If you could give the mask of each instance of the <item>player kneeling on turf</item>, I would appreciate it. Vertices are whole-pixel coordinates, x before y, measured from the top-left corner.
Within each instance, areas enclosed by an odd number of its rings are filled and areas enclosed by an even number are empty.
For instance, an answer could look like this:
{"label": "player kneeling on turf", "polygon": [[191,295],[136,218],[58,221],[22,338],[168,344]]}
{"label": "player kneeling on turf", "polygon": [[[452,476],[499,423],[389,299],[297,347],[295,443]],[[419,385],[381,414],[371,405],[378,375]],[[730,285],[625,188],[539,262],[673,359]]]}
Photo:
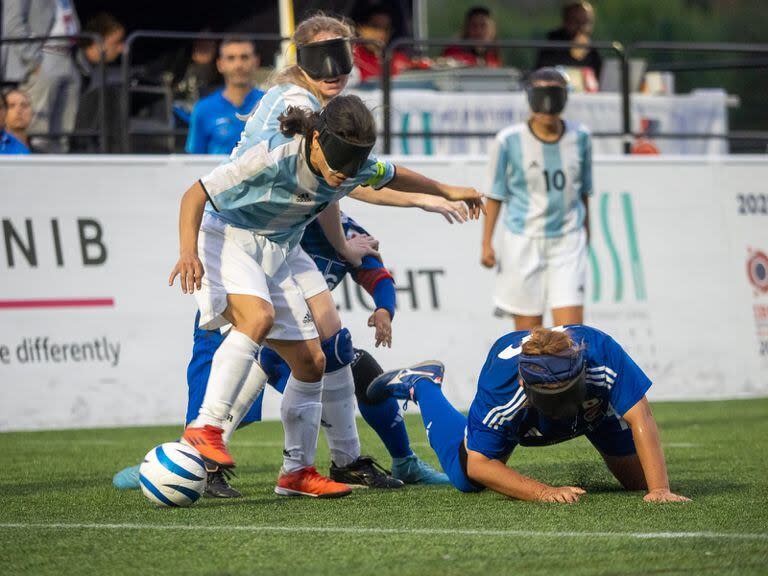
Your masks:
{"label": "player kneeling on turf", "polygon": [[445,369],[440,362],[432,361],[383,374],[372,382],[367,394],[373,401],[387,396],[418,402],[431,445],[454,486],[463,492],[476,492],[488,488],[505,495],[524,500],[567,503],[578,501],[584,490],[574,486],[551,486],[520,474],[505,464],[516,446],[539,446],[555,444],[584,434],[598,450],[612,473],[627,490],[647,490],[644,500],[654,502],[675,502],[689,500],[670,491],[664,457],[657,427],[645,395],[652,383],[629,356],[610,336],[588,326],[573,326],[512,332],[498,340],[490,351],[479,378],[478,389],[467,418],[444,398],[440,387]]}

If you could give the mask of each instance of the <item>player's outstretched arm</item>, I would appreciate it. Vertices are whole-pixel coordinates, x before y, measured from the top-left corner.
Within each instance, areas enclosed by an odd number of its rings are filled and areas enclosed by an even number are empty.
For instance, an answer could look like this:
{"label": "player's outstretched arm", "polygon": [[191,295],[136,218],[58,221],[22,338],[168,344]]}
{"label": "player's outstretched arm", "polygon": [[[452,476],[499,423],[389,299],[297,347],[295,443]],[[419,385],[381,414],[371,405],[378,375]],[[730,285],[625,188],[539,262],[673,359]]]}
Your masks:
{"label": "player's outstretched arm", "polygon": [[202,264],[199,259],[197,247],[198,235],[207,197],[206,193],[201,183],[198,181],[184,193],[181,203],[179,222],[180,256],[169,277],[169,285],[173,285],[176,276],[180,274],[180,282],[183,293],[193,293],[196,287],[200,291],[202,278],[204,273]]}
{"label": "player's outstretched arm", "polygon": [[647,484],[648,491],[643,500],[650,502],[673,502],[690,501],[686,497],[672,493],[669,488],[669,484],[666,466],[658,429],[646,397],[645,396],[622,416],[630,426],[633,438]]}
{"label": "player's outstretched arm", "polygon": [[482,196],[475,188],[467,187],[453,186],[439,182],[401,166],[396,166],[395,177],[388,183],[388,187],[395,190],[412,193],[420,193],[437,196],[441,196],[447,200],[464,202],[468,206],[470,219],[479,219],[480,214],[484,211]]}
{"label": "player's outstretched arm", "polygon": [[470,479],[485,486],[490,489],[513,498],[530,501],[566,503],[575,503],[585,491],[578,487],[567,486],[557,487],[549,486],[529,477],[522,475],[499,460],[491,459],[476,451],[468,450],[467,471]]}
{"label": "player's outstretched arm", "polygon": [[371,255],[379,259],[382,259],[377,251],[378,243],[373,237],[365,235],[359,235],[347,240],[342,227],[338,202],[333,202],[318,215],[318,222],[326,238],[336,252],[354,267],[359,267],[364,256]]}
{"label": "player's outstretched arm", "polygon": [[483,227],[481,261],[482,265],[488,268],[493,268],[496,264],[495,252],[493,248],[493,237],[495,228],[501,208],[502,203],[498,200],[489,198],[486,201],[486,214]]}
{"label": "player's outstretched arm", "polygon": [[451,201],[441,197],[418,193],[403,192],[384,187],[378,190],[371,187],[360,187],[354,189],[350,195],[354,199],[372,204],[396,207],[415,207],[426,211],[440,214],[451,224],[455,221],[461,223],[466,222],[468,218],[468,210],[464,202]]}

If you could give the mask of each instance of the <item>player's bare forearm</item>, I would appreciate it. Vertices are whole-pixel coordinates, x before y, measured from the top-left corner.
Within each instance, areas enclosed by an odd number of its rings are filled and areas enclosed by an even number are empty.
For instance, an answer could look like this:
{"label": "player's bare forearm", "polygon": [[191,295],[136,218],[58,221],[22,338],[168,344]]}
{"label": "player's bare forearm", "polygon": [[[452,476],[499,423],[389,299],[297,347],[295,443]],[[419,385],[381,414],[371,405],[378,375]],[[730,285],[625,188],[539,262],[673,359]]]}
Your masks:
{"label": "player's bare forearm", "polygon": [[492,246],[492,241],[495,228],[501,208],[502,204],[499,200],[488,198],[486,201],[486,213],[483,227],[482,244],[484,247],[488,247]]}
{"label": "player's bare forearm", "polygon": [[669,484],[666,465],[658,429],[647,399],[643,396],[623,417],[631,427],[632,435],[645,478],[648,491],[652,492],[658,490],[669,490]]}
{"label": "player's bare forearm", "polygon": [[206,194],[201,183],[197,181],[184,194],[181,201],[179,224],[180,250],[180,254],[197,254],[197,245],[198,235],[207,198]]}
{"label": "player's bare forearm", "polygon": [[586,239],[588,246],[591,240],[590,227],[590,217],[589,200],[589,196],[584,195],[582,197],[585,209],[585,213],[584,224],[586,235]]}
{"label": "player's bare forearm", "polygon": [[339,253],[343,255],[346,248],[346,239],[341,222],[340,210],[338,202],[333,202],[324,209],[318,216],[317,220],[326,238],[333,248]]}
{"label": "player's bare forearm", "polygon": [[470,219],[476,219],[484,209],[481,194],[475,188],[448,185],[437,181],[401,166],[397,166],[395,176],[388,184],[389,188],[409,193],[419,193],[442,197],[448,200],[465,202],[468,206]]}
{"label": "player's bare forearm", "polygon": [[380,205],[398,207],[418,207],[421,195],[412,193],[398,191],[386,187],[378,190],[367,186],[358,186],[348,195],[357,200],[376,205]]}
{"label": "player's bare forearm", "polygon": [[490,459],[479,453],[471,450],[467,450],[468,457],[467,470],[470,479],[494,491],[516,499],[530,501],[538,501],[550,487],[536,480],[523,475],[512,469],[499,460]]}
{"label": "player's bare forearm", "polygon": [[176,276],[180,276],[180,282],[183,293],[193,293],[195,289],[200,290],[204,272],[202,264],[198,256],[197,241],[207,196],[202,184],[198,181],[187,190],[183,196],[181,202],[179,221],[180,256],[169,277],[169,286],[175,281]]}

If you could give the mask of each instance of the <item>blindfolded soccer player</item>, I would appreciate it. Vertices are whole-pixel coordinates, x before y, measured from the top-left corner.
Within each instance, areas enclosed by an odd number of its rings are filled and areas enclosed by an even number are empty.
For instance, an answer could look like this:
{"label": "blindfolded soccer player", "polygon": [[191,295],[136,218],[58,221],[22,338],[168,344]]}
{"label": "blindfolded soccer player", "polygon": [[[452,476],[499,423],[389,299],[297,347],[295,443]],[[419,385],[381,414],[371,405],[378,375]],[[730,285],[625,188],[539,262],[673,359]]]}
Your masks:
{"label": "blindfolded soccer player", "polygon": [[[271,140],[258,140],[250,146],[239,145],[228,161],[191,187],[182,198],[180,221],[181,256],[171,275],[170,283],[180,274],[182,291],[195,294],[200,313],[200,329],[214,329],[228,323],[234,326],[214,355],[208,384],[198,418],[184,433],[184,440],[197,448],[205,458],[223,468],[235,465],[222,439],[222,425],[251,370],[264,372],[254,360],[265,340],[291,367],[281,407],[285,438],[284,462],[275,491],[280,495],[341,496],[349,493],[348,486],[319,475],[313,466],[321,412],[321,393],[325,359],[306,298],[328,291],[322,275],[299,245],[303,229],[317,217],[325,219],[329,230],[335,229],[337,238],[328,238],[334,246],[346,246],[336,202],[360,185],[437,195],[466,202],[473,216],[482,209],[481,197],[475,189],[446,186],[408,170],[375,160],[370,154],[375,141],[375,126],[370,112],[357,96],[336,96],[320,113],[291,107],[281,116],[281,133],[291,140],[273,146]],[[356,252],[350,251],[343,256],[357,266],[366,254],[377,254],[370,246],[358,245]]]}
{"label": "blindfolded soccer player", "polygon": [[577,501],[586,491],[575,486],[552,486],[517,472],[506,464],[516,446],[540,446],[558,443],[583,435],[597,448],[613,475],[628,490],[647,490],[644,500],[651,502],[678,502],[689,500],[670,491],[665,461],[656,424],[645,395],[652,383],[622,348],[609,336],[589,326],[573,326],[513,332],[499,339],[492,347],[480,374],[477,392],[466,418],[444,398],[440,387],[445,369],[440,362],[432,361],[381,375],[369,385],[368,396],[373,401],[393,397],[417,402],[433,449],[454,487],[463,492],[477,492],[487,488],[513,498],[532,501],[571,503]]}

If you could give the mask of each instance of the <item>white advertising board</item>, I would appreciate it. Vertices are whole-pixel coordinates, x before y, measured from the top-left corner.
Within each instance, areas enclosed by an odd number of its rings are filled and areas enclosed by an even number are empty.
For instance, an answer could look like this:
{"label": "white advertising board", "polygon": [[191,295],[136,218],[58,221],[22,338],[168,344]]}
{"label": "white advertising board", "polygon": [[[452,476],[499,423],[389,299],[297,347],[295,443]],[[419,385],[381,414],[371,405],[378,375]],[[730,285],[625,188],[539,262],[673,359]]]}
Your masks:
{"label": "white advertising board", "polygon": [[[166,284],[177,255],[177,204],[186,187],[218,162],[218,158],[181,157],[71,157],[3,158],[0,166],[0,430],[116,426],[182,422],[186,403],[185,369],[191,353],[194,300]],[[587,320],[621,342],[655,382],[652,399],[725,398],[768,394],[768,165],[763,158],[596,158],[596,191],[591,203],[592,245],[587,291]],[[447,363],[446,394],[463,410],[473,398],[476,377],[491,342],[512,328],[511,319],[494,318],[491,300],[494,273],[479,266],[480,224],[448,225],[440,216],[411,209],[381,208],[345,199],[343,207],[381,241],[381,251],[398,284],[399,296],[392,349],[374,351],[385,369],[434,357]],[[395,161],[447,182],[483,186],[484,158],[406,158]],[[368,299],[349,281],[334,294],[357,346],[373,350],[373,331],[366,327]],[[277,396],[269,395],[264,405],[266,418],[279,417]]]}

